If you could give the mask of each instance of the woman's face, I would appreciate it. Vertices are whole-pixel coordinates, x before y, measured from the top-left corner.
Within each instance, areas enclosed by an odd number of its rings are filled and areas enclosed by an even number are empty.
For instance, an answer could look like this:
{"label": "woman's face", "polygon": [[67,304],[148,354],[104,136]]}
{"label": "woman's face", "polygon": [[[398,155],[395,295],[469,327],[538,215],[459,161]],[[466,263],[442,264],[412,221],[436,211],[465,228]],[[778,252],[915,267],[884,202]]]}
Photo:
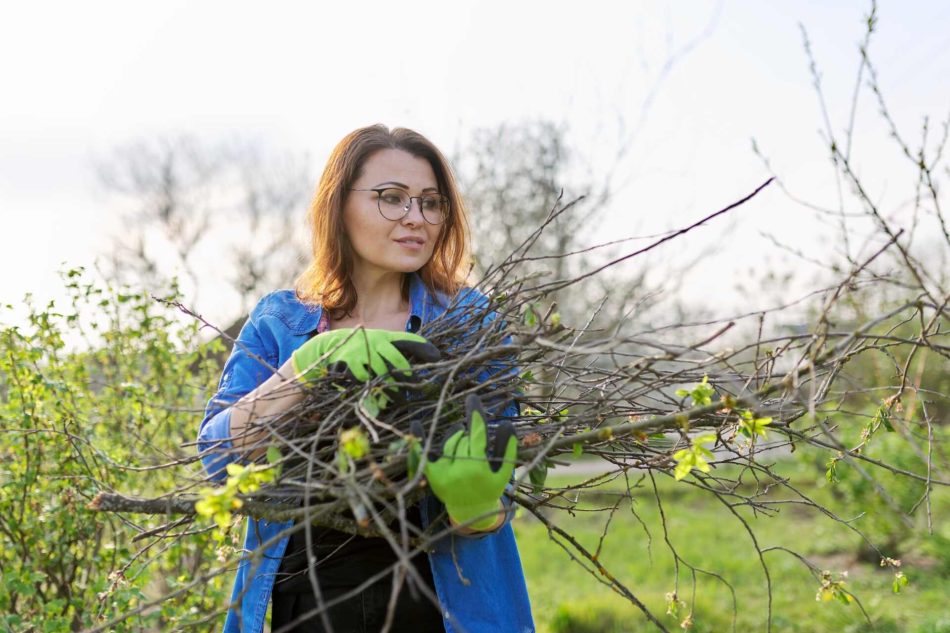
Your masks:
{"label": "woman's face", "polygon": [[[378,193],[371,191],[349,191],[343,209],[344,228],[354,251],[353,271],[360,275],[391,272],[409,273],[419,270],[431,258],[441,227],[425,222],[417,199],[412,200],[409,213],[400,220],[392,221],[382,216],[377,205]],[[438,192],[436,177],[428,161],[401,150],[385,149],[373,154],[363,163],[361,176],[353,183],[351,189],[397,188],[412,196]]]}

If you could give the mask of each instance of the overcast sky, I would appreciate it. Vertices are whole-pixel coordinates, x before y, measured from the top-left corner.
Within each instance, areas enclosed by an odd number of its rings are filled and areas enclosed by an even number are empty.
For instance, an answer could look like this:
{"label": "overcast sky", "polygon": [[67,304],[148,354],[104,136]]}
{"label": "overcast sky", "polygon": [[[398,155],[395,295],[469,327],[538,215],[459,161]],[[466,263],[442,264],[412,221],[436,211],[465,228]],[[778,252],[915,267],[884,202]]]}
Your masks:
{"label": "overcast sky", "polygon": [[[816,0],[647,2],[245,2],[163,2],[5,2],[0,15],[0,220],[0,302],[16,303],[27,292],[55,298],[61,286],[55,274],[61,263],[89,265],[116,228],[92,167],[121,143],[189,132],[211,142],[240,136],[276,149],[309,154],[316,174],[333,145],[351,129],[373,122],[414,127],[450,152],[475,128],[544,117],[567,125],[573,145],[595,165],[607,164],[616,146],[617,119],[636,132],[621,174],[623,187],[599,233],[611,237],[664,230],[693,219],[748,193],[769,175],[750,147],[754,136],[784,180],[799,191],[824,197],[833,179],[818,131],[822,125],[798,26],[806,27],[823,74],[833,126],[845,128],[867,1]],[[923,116],[944,120],[950,105],[950,2],[883,0],[871,52],[896,121],[915,139]],[[750,236],[761,228],[814,243],[804,212],[772,190],[735,219]],[[879,176],[877,195],[898,189],[884,156],[894,154],[875,119],[876,106],[867,99],[858,124],[869,130],[859,145],[863,169]],[[208,313],[224,320],[232,308],[224,298]],[[717,259],[743,266],[741,249]]]}

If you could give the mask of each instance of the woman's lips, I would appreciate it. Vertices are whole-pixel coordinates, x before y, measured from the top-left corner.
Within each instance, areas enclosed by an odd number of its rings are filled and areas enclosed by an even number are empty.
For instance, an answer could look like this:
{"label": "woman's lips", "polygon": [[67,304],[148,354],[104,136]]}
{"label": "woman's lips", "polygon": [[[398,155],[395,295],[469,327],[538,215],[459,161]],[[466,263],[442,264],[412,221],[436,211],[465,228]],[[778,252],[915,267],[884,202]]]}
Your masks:
{"label": "woman's lips", "polygon": [[408,238],[401,238],[394,241],[401,246],[408,249],[416,251],[421,250],[425,246],[425,241],[420,238],[406,237]]}

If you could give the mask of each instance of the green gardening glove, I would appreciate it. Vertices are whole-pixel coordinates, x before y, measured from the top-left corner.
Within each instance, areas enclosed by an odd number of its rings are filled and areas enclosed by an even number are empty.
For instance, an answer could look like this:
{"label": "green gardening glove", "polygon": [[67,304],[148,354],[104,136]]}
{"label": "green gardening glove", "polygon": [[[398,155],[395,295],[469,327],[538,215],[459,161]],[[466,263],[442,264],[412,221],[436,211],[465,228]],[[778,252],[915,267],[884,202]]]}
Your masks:
{"label": "green gardening glove", "polygon": [[[466,400],[466,423],[464,428],[450,429],[441,449],[441,455],[430,453],[424,467],[424,473],[433,492],[444,504],[449,515],[456,523],[463,523],[475,530],[490,528],[496,522],[500,498],[511,478],[517,455],[517,440],[512,423],[505,420],[493,426],[494,438],[489,442],[484,410],[480,398],[470,394]],[[421,451],[421,442],[413,442],[411,446],[410,464],[418,464]],[[412,428],[412,434],[424,439],[425,434],[420,423],[415,421]]]}
{"label": "green gardening glove", "polygon": [[440,358],[439,350],[424,338],[413,333],[361,328],[343,328],[322,333],[310,339],[291,354],[293,366],[300,381],[304,382],[325,376],[329,372],[345,372],[361,382],[369,381],[372,375],[379,376],[398,371],[403,372],[408,378],[410,367],[409,358],[422,362],[434,362]]}

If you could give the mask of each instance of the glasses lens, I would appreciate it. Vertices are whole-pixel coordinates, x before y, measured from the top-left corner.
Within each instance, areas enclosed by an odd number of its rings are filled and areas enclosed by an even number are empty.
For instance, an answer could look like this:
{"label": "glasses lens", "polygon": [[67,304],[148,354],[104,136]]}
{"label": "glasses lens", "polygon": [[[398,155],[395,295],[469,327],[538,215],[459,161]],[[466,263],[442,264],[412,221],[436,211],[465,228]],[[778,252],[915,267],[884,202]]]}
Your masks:
{"label": "glasses lens", "polygon": [[447,198],[439,194],[428,194],[421,197],[420,202],[420,206],[425,220],[432,224],[438,224],[443,223],[447,209]]}
{"label": "glasses lens", "polygon": [[398,189],[386,189],[380,192],[378,202],[379,210],[383,217],[389,220],[399,220],[406,215],[406,208],[410,202],[408,193]]}

